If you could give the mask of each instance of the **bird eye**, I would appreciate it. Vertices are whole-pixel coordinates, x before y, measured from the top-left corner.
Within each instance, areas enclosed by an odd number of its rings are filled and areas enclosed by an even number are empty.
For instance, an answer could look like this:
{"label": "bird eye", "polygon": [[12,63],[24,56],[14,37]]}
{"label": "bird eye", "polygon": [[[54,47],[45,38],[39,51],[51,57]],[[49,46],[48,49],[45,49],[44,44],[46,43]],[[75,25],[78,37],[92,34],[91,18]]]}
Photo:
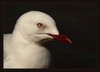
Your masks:
{"label": "bird eye", "polygon": [[37,24],[38,28],[43,28],[43,24],[41,23],[39,23]]}

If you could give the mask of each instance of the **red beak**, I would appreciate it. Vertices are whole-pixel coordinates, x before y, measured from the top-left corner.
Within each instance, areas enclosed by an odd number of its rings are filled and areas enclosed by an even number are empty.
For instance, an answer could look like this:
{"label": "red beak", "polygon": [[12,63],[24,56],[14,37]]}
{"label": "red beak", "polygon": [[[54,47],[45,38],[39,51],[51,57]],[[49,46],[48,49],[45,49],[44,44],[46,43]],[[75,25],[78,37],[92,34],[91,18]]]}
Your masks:
{"label": "red beak", "polygon": [[72,41],[66,36],[62,34],[57,35],[51,34],[47,34],[53,37],[54,39],[66,44],[71,45],[72,45]]}

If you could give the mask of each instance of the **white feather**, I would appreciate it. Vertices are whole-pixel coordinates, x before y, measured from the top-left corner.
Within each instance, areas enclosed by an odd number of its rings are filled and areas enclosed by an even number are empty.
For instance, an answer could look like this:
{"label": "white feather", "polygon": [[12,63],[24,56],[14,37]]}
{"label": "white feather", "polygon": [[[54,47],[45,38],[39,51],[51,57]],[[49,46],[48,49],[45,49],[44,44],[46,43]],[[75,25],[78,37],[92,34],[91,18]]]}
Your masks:
{"label": "white feather", "polygon": [[[50,53],[47,48],[43,47],[40,42],[43,39],[48,39],[48,38],[52,39],[52,37],[48,35],[44,34],[46,33],[59,34],[57,29],[56,26],[55,21],[48,15],[42,12],[36,11],[31,11],[29,12],[28,12],[22,15],[17,21],[14,29],[12,34],[5,34],[4,37],[4,66],[2,67],[7,68],[47,68],[49,66],[50,62]],[[47,26],[46,27],[46,28],[42,30],[43,29],[39,29],[36,25],[38,23],[42,23]]]}

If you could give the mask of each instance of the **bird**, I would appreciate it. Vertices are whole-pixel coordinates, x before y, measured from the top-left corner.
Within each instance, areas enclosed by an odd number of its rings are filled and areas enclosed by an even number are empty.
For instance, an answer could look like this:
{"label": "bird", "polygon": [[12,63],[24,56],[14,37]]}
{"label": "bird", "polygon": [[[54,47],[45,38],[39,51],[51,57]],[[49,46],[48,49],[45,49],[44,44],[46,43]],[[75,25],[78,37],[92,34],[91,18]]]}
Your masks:
{"label": "bird", "polygon": [[49,50],[45,47],[42,45],[46,42],[50,42],[49,41],[55,40],[59,41],[68,45],[71,45],[72,43],[72,42],[68,37],[63,34],[59,34],[59,32],[57,28],[55,20],[49,15],[45,13],[40,11],[35,11],[34,10],[26,12],[20,16],[17,20],[14,28],[12,32],[13,33],[4,34],[3,37],[4,46],[3,51],[4,49],[3,61],[4,59],[3,63],[3,67],[4,69],[17,68],[37,68],[39,69],[44,68],[48,68],[50,64],[51,60],[51,54]]}

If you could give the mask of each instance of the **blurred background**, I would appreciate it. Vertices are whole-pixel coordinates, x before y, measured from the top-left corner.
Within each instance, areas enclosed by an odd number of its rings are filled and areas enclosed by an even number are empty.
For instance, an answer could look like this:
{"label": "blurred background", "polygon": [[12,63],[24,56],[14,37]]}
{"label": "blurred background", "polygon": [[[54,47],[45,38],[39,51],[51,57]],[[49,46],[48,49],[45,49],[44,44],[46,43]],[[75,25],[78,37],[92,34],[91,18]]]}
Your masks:
{"label": "blurred background", "polygon": [[56,41],[48,43],[49,44],[45,45],[49,50],[51,52],[52,60],[50,68],[96,68],[96,3],[94,2],[88,3],[90,2],[85,3],[87,2],[82,3],[80,2],[71,3],[73,2],[45,2],[47,3],[39,2],[6,2],[2,4],[3,28],[3,33],[12,33],[13,30],[17,19],[24,13],[33,10],[40,11],[44,12],[48,14],[52,17],[53,17],[56,22],[56,24],[60,33],[62,33],[66,35],[72,40],[73,44],[72,46],[68,46],[62,43]]}

